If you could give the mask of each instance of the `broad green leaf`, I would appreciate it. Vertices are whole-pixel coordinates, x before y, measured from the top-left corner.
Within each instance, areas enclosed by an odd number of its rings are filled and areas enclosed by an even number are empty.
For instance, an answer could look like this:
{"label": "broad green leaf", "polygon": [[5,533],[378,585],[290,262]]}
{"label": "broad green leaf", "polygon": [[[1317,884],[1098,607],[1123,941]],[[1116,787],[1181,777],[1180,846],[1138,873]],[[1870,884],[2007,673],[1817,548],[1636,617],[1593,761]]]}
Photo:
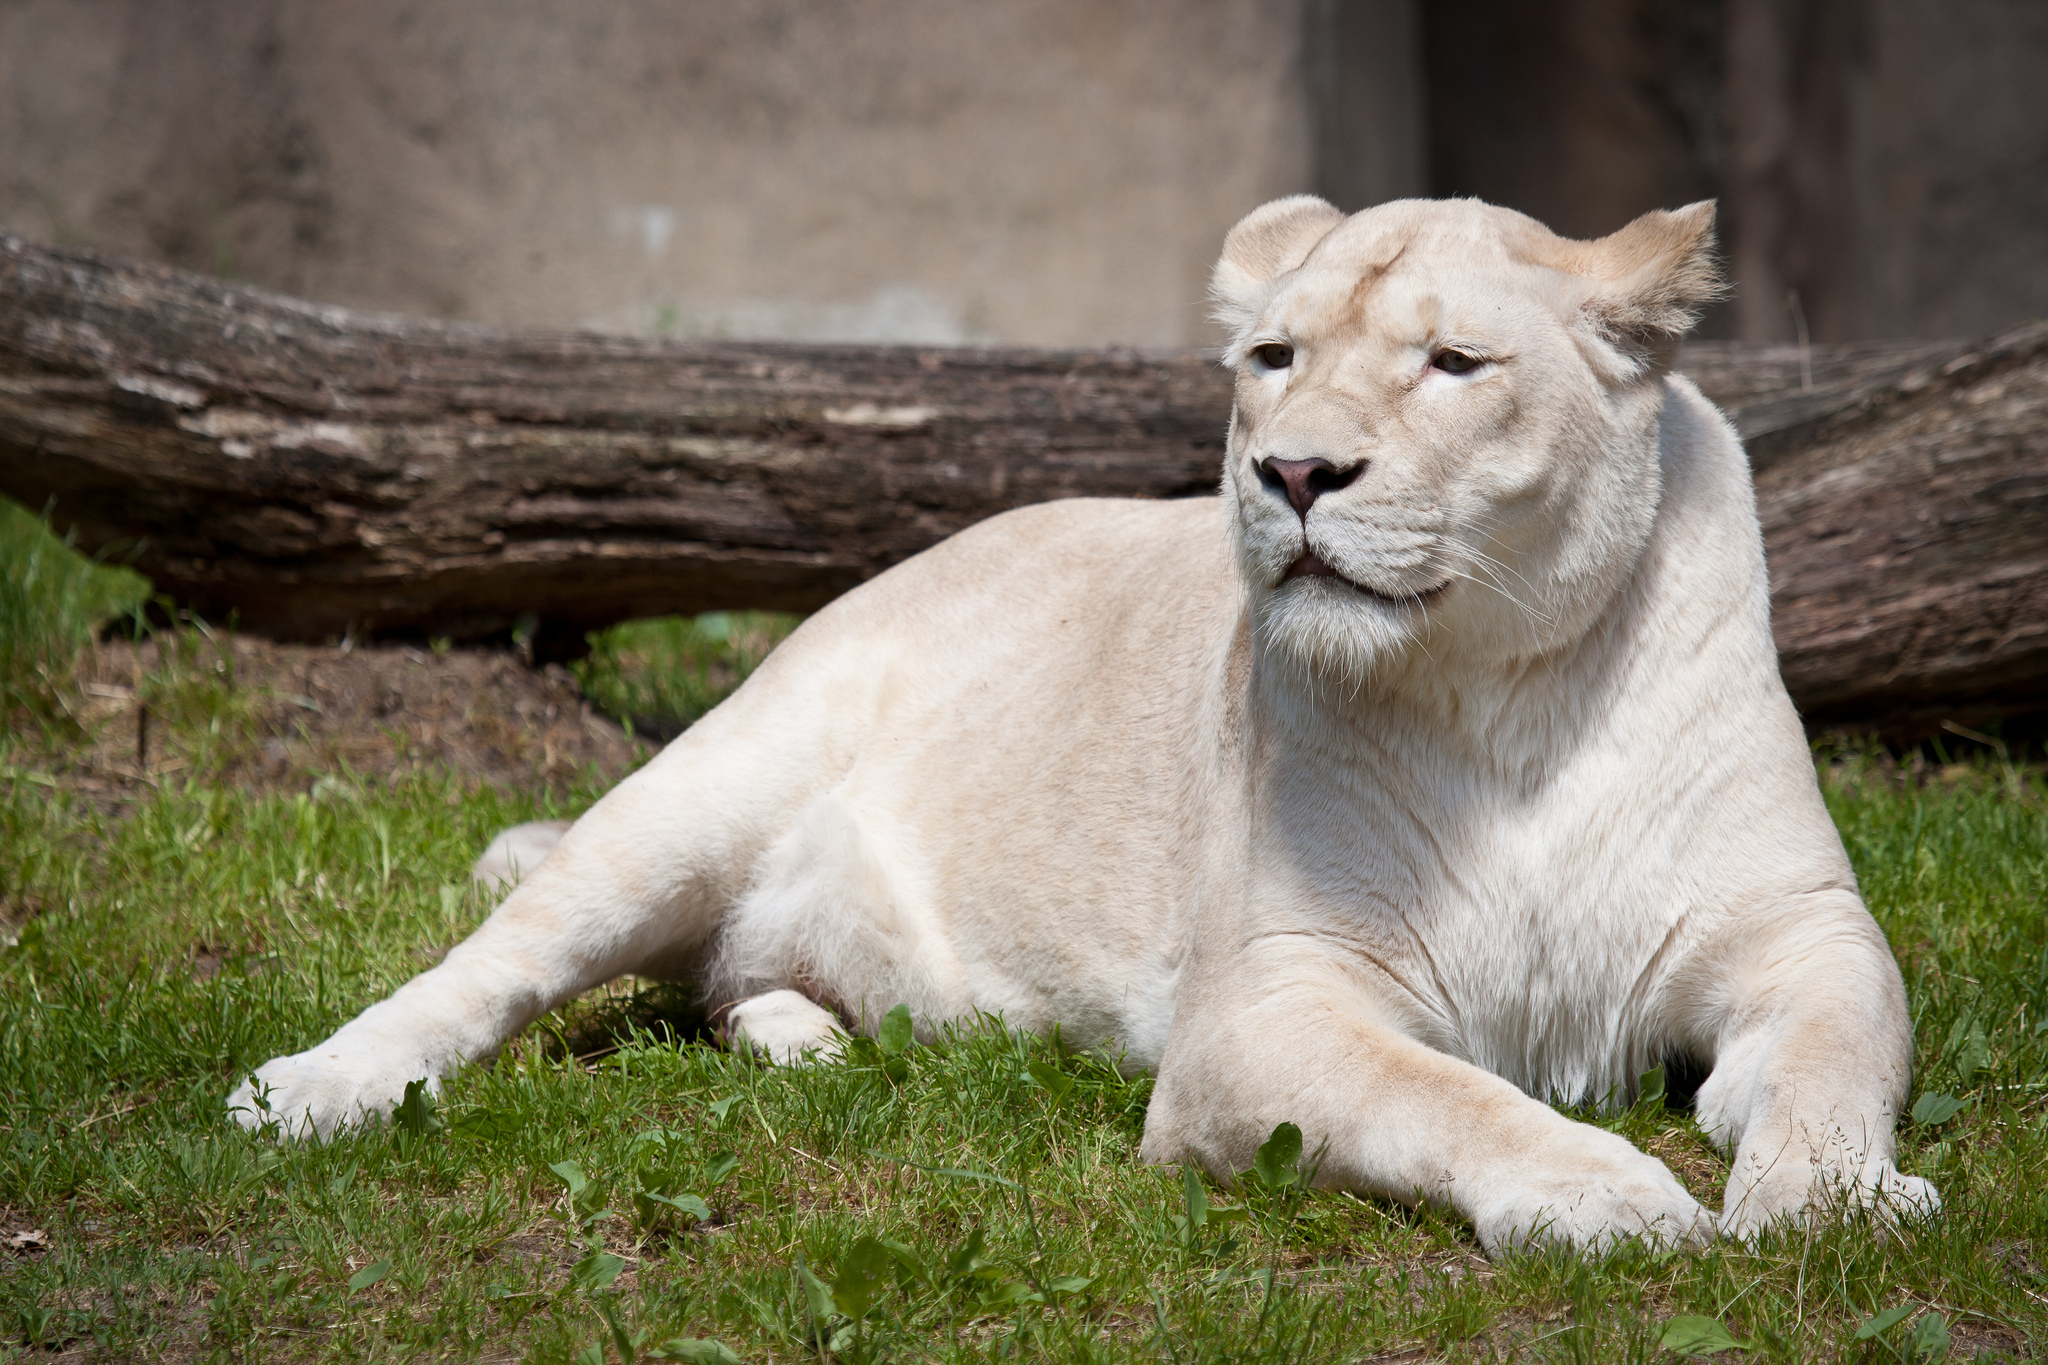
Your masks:
{"label": "broad green leaf", "polygon": [[630,1334],[619,1321],[610,1303],[599,1302],[598,1311],[606,1324],[623,1365],[634,1365],[639,1345],[645,1340],[647,1332],[644,1328]]}
{"label": "broad green leaf", "polygon": [[864,1315],[875,1294],[888,1280],[893,1261],[888,1250],[873,1236],[863,1236],[841,1258],[838,1276],[833,1287],[833,1301],[842,1313],[857,1319]]}
{"label": "broad green leaf", "polygon": [[379,1259],[362,1268],[348,1278],[347,1284],[350,1291],[359,1291],[374,1285],[384,1278],[391,1268],[391,1262],[387,1259]]}
{"label": "broad green leaf", "polygon": [[722,1122],[726,1119],[731,1109],[743,1096],[735,1094],[718,1101],[708,1103],[706,1107],[718,1121]]}
{"label": "broad green leaf", "polygon": [[930,1270],[909,1246],[891,1239],[877,1239],[895,1260],[902,1275],[913,1282],[925,1284],[933,1283]]}
{"label": "broad green leaf", "polygon": [[884,1016],[877,1029],[876,1040],[885,1056],[894,1057],[903,1055],[912,1044],[914,1031],[911,1012],[907,1004],[899,1003]]}
{"label": "broad green leaf", "polygon": [[1074,1088],[1074,1081],[1057,1068],[1043,1061],[1034,1060],[1027,1064],[1027,1071],[1033,1081],[1057,1100],[1065,1097]]}
{"label": "broad green leaf", "polygon": [[1083,1292],[1093,1283],[1093,1276],[1062,1276],[1046,1282],[1045,1287],[1048,1292],[1059,1294],[1071,1294]]}
{"label": "broad green leaf", "polygon": [[1267,1141],[1261,1145],[1255,1156],[1253,1172],[1264,1186],[1271,1190],[1278,1191],[1299,1181],[1299,1161],[1302,1149],[1302,1134],[1298,1127],[1290,1122],[1283,1122],[1276,1127]]}
{"label": "broad green leaf", "polygon": [[739,1166],[738,1155],[728,1149],[714,1154],[710,1159],[706,1169],[705,1182],[708,1186],[715,1186],[724,1180]]}
{"label": "broad green leaf", "polygon": [[572,1159],[550,1164],[549,1168],[566,1184],[572,1202],[576,1200],[588,1186],[588,1178],[578,1163]]}
{"label": "broad green leaf", "polygon": [[518,1117],[482,1108],[468,1109],[449,1124],[449,1130],[453,1135],[466,1139],[489,1141],[509,1136],[519,1129]]}
{"label": "broad green leaf", "polygon": [[972,1230],[963,1244],[948,1260],[947,1265],[949,1272],[957,1276],[970,1275],[984,1264],[981,1254],[985,1245],[984,1229],[977,1227]]}
{"label": "broad green leaf", "polygon": [[654,1195],[655,1198],[679,1211],[690,1215],[701,1222],[709,1222],[711,1217],[711,1210],[704,1200],[693,1194],[684,1194],[677,1196]]}
{"label": "broad green leaf", "polygon": [[1922,1093],[1911,1108],[1911,1116],[1915,1124],[1926,1127],[1934,1127],[1946,1122],[1967,1106],[1967,1102],[1950,1095],[1938,1092]]}
{"label": "broad green leaf", "polygon": [[1195,1167],[1191,1164],[1183,1167],[1184,1204],[1189,1229],[1201,1228],[1207,1225],[1208,1201],[1205,1187]]}
{"label": "broad green leaf", "polygon": [[649,1229],[661,1219],[667,1206],[666,1198],[643,1188],[633,1191],[631,1198],[636,1226],[643,1230]]}
{"label": "broad green leaf", "polygon": [[1964,1086],[1969,1086],[1977,1073],[1989,1060],[1990,1052],[1987,1039],[1981,1024],[1973,1022],[1956,1060],[1959,1078]]}
{"label": "broad green leaf", "polygon": [[1941,1313],[1930,1310],[1917,1322],[1912,1342],[1912,1354],[1915,1361],[1934,1362],[1945,1360],[1949,1354],[1951,1345],[1950,1336],[1946,1319]]}
{"label": "broad green leaf", "polygon": [[689,1194],[672,1196],[644,1189],[635,1193],[634,1202],[640,1225],[644,1228],[656,1221],[663,1208],[672,1209],[700,1222],[709,1222],[712,1213],[702,1198]]}
{"label": "broad green leaf", "polygon": [[815,1323],[821,1327],[830,1322],[835,1306],[831,1289],[811,1271],[800,1253],[794,1266],[810,1312]]}
{"label": "broad green leaf", "polygon": [[650,1359],[684,1362],[688,1365],[743,1365],[742,1358],[723,1342],[713,1339],[674,1338],[646,1352]]}
{"label": "broad green leaf", "polygon": [[610,1285],[624,1269],[627,1263],[623,1258],[594,1248],[571,1267],[570,1281],[573,1286],[586,1291],[602,1289]]}
{"label": "broad green leaf", "polygon": [[1860,1323],[1855,1334],[1856,1340],[1866,1340],[1880,1335],[1910,1316],[1916,1305],[1908,1301],[1864,1320]]}
{"label": "broad green leaf", "polygon": [[1664,1068],[1660,1065],[1651,1068],[1642,1074],[1639,1081],[1638,1105],[1650,1107],[1663,1107],[1666,1095],[1666,1078]]}
{"label": "broad green leaf", "polygon": [[427,1081],[423,1079],[407,1082],[402,1100],[393,1108],[393,1123],[397,1130],[417,1138],[423,1138],[441,1130],[444,1125],[436,1113],[437,1106]]}
{"label": "broad green leaf", "polygon": [[1722,1323],[1715,1318],[1696,1316],[1678,1316],[1667,1321],[1659,1343],[1665,1349],[1687,1357],[1705,1356],[1729,1349],[1750,1350],[1753,1344],[1733,1337]]}

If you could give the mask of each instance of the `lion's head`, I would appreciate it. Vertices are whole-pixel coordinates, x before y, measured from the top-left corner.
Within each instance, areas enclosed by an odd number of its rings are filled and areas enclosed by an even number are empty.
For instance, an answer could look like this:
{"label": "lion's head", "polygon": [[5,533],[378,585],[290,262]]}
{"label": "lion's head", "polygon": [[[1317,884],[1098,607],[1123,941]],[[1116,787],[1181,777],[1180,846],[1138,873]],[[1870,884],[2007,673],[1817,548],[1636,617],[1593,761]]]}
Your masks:
{"label": "lion's head", "polygon": [[1540,655],[1582,635],[1621,589],[1648,540],[1660,493],[1658,426],[1664,375],[1678,339],[1720,287],[1713,259],[1713,203],[1649,214],[1597,242],[1564,240],[1525,215],[1475,201],[1393,201],[1347,218],[1323,200],[1299,195],[1258,208],[1230,233],[1211,282],[1238,381],[1223,488],[1241,573],[1263,638],[1321,674],[1359,678],[1411,653],[1503,661]]}

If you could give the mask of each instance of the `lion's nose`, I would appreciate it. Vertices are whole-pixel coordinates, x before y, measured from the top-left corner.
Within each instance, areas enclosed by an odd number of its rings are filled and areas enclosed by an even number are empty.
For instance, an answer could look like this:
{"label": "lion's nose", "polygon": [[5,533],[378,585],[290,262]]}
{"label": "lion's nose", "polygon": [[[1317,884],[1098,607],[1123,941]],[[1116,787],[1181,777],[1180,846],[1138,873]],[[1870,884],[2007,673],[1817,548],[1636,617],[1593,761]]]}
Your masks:
{"label": "lion's nose", "polygon": [[1347,487],[1364,471],[1367,462],[1363,461],[1343,471],[1325,459],[1287,460],[1270,457],[1258,462],[1256,468],[1261,481],[1267,488],[1284,492],[1289,503],[1304,521],[1315,500],[1324,494]]}

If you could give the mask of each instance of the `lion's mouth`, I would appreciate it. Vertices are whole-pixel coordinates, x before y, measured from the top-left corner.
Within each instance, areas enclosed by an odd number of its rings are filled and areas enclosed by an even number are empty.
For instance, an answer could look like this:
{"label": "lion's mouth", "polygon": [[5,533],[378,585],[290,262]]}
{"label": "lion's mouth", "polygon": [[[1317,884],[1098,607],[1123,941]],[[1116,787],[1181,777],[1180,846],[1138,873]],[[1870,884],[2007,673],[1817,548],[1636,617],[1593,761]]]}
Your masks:
{"label": "lion's mouth", "polygon": [[1397,606],[1409,606],[1420,605],[1436,597],[1449,587],[1450,579],[1422,591],[1408,594],[1391,594],[1378,591],[1346,577],[1312,551],[1306,550],[1290,565],[1282,578],[1283,582],[1299,577],[1331,578],[1343,583],[1360,594],[1386,604]]}

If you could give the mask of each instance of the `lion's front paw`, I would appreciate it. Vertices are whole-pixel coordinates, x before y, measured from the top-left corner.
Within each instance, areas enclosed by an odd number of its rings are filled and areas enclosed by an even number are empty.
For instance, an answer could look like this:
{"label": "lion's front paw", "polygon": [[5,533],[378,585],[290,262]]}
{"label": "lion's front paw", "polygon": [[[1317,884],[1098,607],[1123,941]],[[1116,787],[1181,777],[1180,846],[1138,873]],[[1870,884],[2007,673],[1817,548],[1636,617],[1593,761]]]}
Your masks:
{"label": "lion's front paw", "polygon": [[227,1098],[227,1107],[237,1122],[253,1131],[274,1124],[279,1132],[288,1137],[326,1139],[345,1127],[382,1120],[403,1097],[407,1082],[426,1079],[431,1090],[438,1092],[438,1081],[416,1062],[348,1050],[331,1041],[311,1050],[267,1061]]}
{"label": "lion's front paw", "polygon": [[1867,1210],[1884,1222],[1931,1218],[1941,1211],[1941,1199],[1934,1185],[1926,1179],[1901,1172],[1890,1159],[1873,1158],[1856,1167],[1813,1161],[1791,1164],[1763,1163],[1750,1153],[1739,1156],[1729,1185],[1720,1227],[1724,1235],[1747,1239],[1775,1224],[1800,1226],[1813,1217],[1839,1217],[1851,1210]]}
{"label": "lion's front paw", "polygon": [[1473,1219],[1481,1242],[1491,1256],[1529,1247],[1556,1246],[1595,1251],[1634,1236],[1661,1247],[1696,1247],[1706,1245],[1716,1233],[1712,1215],[1688,1194],[1664,1164],[1614,1134],[1576,1124],[1578,1130],[1565,1141],[1542,1144],[1517,1163],[1505,1179],[1494,1181],[1486,1209]]}

